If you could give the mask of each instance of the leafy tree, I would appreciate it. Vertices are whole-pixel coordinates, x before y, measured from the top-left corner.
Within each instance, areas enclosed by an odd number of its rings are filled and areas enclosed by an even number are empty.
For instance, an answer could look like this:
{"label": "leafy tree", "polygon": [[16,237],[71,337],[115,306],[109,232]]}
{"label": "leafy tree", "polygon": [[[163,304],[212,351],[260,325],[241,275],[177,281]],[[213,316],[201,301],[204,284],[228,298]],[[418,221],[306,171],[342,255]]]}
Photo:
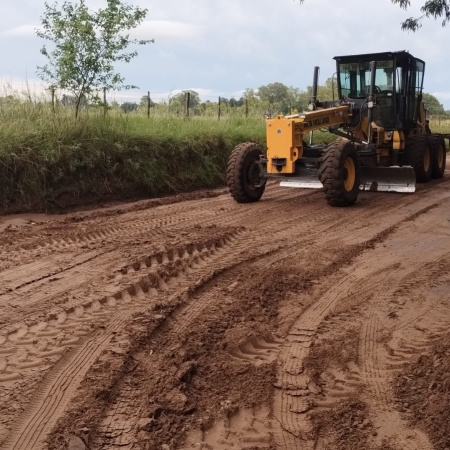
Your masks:
{"label": "leafy tree", "polygon": [[258,90],[258,96],[262,102],[266,102],[268,106],[268,112],[272,114],[278,112],[285,114],[289,114],[294,110],[304,110],[308,103],[307,94],[294,87],[288,87],[280,82],[275,82],[265,86],[261,86]]}
{"label": "leafy tree", "polygon": [[436,97],[432,95],[427,93],[423,93],[423,100],[428,114],[431,115],[444,115],[445,111],[443,106]]}
{"label": "leafy tree", "polygon": [[279,82],[275,82],[267,85],[259,87],[257,92],[258,96],[261,100],[269,103],[270,107],[270,112],[272,112],[274,108],[279,109],[284,113],[288,112],[292,105],[291,102],[292,98],[289,92],[289,88],[283,84]]}
{"label": "leafy tree", "polygon": [[63,95],[61,99],[61,104],[65,107],[72,107],[77,105],[78,102],[78,108],[82,107],[86,107],[87,105],[86,97],[83,95],[79,98],[78,99],[74,96],[63,94]]}
{"label": "leafy tree", "polygon": [[36,30],[36,35],[53,43],[54,49],[50,52],[44,44],[40,52],[48,59],[48,64],[38,68],[38,75],[53,86],[68,91],[76,98],[75,113],[77,118],[82,98],[93,99],[98,99],[96,93],[103,88],[110,89],[130,88],[135,86],[123,86],[124,78],[114,70],[114,62],[129,62],[138,55],[136,51],[126,51],[131,44],[145,45],[155,40],[131,40],[127,32],[136,27],[144,20],[148,10],[125,4],[120,0],[107,0],[107,8],[92,12],[88,8],[84,0],[76,2],[65,1],[60,8],[57,2],[52,5],[45,3],[45,11],[41,18],[42,29]]}
{"label": "leafy tree", "polygon": [[[450,20],[450,0],[426,0],[425,4],[421,8],[422,16],[415,18],[411,17],[407,19],[401,24],[402,30],[417,31],[421,26],[421,22],[425,17],[427,18],[442,19],[442,26],[445,26]],[[394,4],[398,4],[402,8],[406,10],[410,7],[410,0],[390,0]],[[301,4],[306,0],[299,0]]]}
{"label": "leafy tree", "polygon": [[229,103],[230,107],[240,107],[244,105],[244,98],[242,97],[238,100],[237,101],[234,97],[230,99]]}
{"label": "leafy tree", "polygon": [[[444,26],[450,21],[450,4],[449,0],[427,0],[421,8],[423,15],[417,18],[411,17],[402,22],[402,30],[406,30],[417,31],[422,26],[421,22],[425,16],[427,18],[442,19],[442,26]],[[393,4],[398,4],[402,8],[406,10],[410,5],[410,0],[391,0]]]}
{"label": "leafy tree", "polygon": [[186,102],[186,95],[189,91],[190,95],[190,106],[191,108],[195,108],[199,103],[201,103],[199,94],[195,91],[191,90],[185,90],[171,97],[171,104],[180,102],[183,106]]}
{"label": "leafy tree", "polygon": [[124,102],[121,106],[122,111],[126,114],[135,111],[138,107],[139,106],[137,103],[131,102]]}
{"label": "leafy tree", "polygon": [[258,99],[256,92],[255,93],[254,89],[248,88],[244,90],[244,99],[248,101],[253,101],[257,99]]}
{"label": "leafy tree", "polygon": [[[335,100],[336,100],[338,96],[336,79],[328,78],[322,86],[318,85],[318,100],[323,101],[329,101],[333,100],[333,95]],[[308,86],[307,89],[308,99],[307,97],[306,104],[309,103],[312,92],[312,86]],[[333,94],[334,91],[334,96]]]}
{"label": "leafy tree", "polygon": [[[145,95],[143,97],[142,95],[139,105],[140,107],[144,107],[147,108],[148,102],[148,97],[149,96]],[[157,104],[152,100],[150,98],[150,107],[153,107]]]}

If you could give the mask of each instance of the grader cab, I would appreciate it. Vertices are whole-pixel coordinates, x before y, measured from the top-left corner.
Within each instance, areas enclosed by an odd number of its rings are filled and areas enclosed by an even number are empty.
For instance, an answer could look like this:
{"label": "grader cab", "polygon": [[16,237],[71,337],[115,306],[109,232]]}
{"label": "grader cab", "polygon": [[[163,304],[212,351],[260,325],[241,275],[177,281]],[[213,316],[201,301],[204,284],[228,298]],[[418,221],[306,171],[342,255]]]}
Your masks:
{"label": "grader cab", "polygon": [[[432,178],[442,178],[446,163],[446,151],[444,137],[438,134],[433,134],[429,128],[422,96],[425,63],[404,51],[360,55],[335,57],[336,63],[338,100],[321,102],[317,97],[319,68],[315,67],[312,94],[307,112],[282,116],[266,121],[267,151],[263,152],[257,144],[245,143],[236,147],[230,157],[227,169],[227,182],[231,194],[236,201],[242,203],[258,201],[262,197],[268,177],[278,179],[282,187],[323,188],[328,203],[333,206],[349,206],[355,202],[360,190],[414,192],[416,182],[426,182]],[[337,136],[336,140],[328,145],[313,145],[312,138],[314,130],[325,130]]]}

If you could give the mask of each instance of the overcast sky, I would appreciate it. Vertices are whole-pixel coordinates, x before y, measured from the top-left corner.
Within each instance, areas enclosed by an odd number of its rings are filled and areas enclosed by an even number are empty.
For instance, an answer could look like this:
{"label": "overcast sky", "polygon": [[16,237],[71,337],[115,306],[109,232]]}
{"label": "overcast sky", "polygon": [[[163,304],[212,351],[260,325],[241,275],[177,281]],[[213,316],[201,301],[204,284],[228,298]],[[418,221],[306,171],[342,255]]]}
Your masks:
{"label": "overcast sky", "polygon": [[[131,0],[127,1],[149,9],[146,21],[134,34],[141,39],[156,38],[156,43],[139,48],[139,56],[129,64],[119,67],[127,83],[139,86],[142,92],[122,92],[115,95],[120,102],[129,96],[137,98],[144,92],[151,90],[153,99],[161,98],[185,89],[195,89],[205,99],[215,100],[219,96],[239,96],[245,88],[255,88],[273,82],[278,82],[304,89],[311,84],[314,65],[320,65],[322,83],[335,72],[333,57],[338,55],[397,50],[405,50],[426,61],[425,91],[436,95],[446,109],[450,109],[450,25],[443,29],[439,21],[425,20],[421,29],[414,34],[401,31],[400,22],[411,15],[419,15],[419,8],[426,0],[412,0],[412,9],[406,12],[387,0],[306,0],[302,6],[295,0]],[[20,91],[26,79],[32,89],[39,89],[40,82],[36,75],[36,67],[45,62],[39,50],[43,43],[34,33],[44,9],[44,0],[0,0],[0,78],[2,83]],[[107,1],[87,0],[87,4],[93,8],[104,6]]]}

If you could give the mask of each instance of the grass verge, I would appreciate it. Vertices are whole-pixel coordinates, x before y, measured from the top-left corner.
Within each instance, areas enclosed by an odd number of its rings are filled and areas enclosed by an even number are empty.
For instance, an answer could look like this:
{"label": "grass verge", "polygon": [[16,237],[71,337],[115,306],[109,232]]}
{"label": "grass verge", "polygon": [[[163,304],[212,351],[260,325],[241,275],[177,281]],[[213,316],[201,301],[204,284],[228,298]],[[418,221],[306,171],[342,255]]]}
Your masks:
{"label": "grass verge", "polygon": [[46,114],[40,115],[36,112],[21,115],[19,120],[3,120],[0,135],[0,213],[19,211],[59,209],[78,201],[99,200],[106,197],[153,196],[215,186],[223,184],[227,158],[233,147],[241,142],[254,141],[263,146],[265,129],[263,119],[234,119],[219,122],[205,119],[155,118],[149,120],[143,117],[114,115],[106,116],[90,114],[76,122],[70,118]]}

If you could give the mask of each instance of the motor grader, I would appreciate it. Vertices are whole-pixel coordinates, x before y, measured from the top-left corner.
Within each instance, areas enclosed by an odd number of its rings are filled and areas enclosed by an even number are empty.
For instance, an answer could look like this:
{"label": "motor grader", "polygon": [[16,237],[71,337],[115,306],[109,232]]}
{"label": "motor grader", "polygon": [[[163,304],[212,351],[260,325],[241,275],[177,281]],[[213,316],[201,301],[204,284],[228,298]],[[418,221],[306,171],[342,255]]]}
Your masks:
{"label": "motor grader", "polygon": [[[338,101],[320,101],[317,97],[319,68],[315,66],[312,90],[308,111],[286,116],[281,115],[266,121],[267,149],[265,153],[256,143],[245,143],[237,146],[230,155],[227,168],[227,183],[231,194],[238,203],[256,202],[262,197],[268,177],[279,180],[281,186],[305,188],[323,188],[326,200],[331,206],[348,206],[354,204],[360,190],[407,192],[414,192],[416,184],[442,177],[445,171],[446,155],[444,136],[431,133],[427,119],[422,96],[425,62],[404,51],[334,57],[336,62]],[[338,137],[330,145],[314,145],[311,138],[314,131],[325,129]]]}

